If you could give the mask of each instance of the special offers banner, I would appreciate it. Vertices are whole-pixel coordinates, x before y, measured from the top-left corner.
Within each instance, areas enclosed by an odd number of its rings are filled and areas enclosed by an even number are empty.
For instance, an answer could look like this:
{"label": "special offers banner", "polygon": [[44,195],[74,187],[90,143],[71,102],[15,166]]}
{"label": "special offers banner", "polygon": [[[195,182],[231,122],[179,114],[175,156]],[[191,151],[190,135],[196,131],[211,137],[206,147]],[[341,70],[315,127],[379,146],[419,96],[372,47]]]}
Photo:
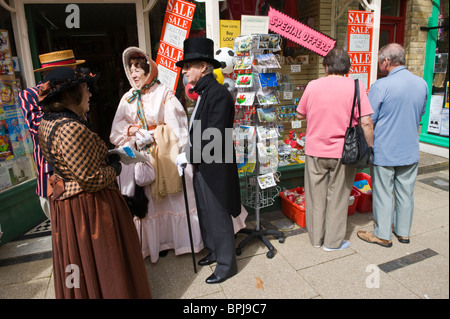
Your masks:
{"label": "special offers banner", "polygon": [[180,68],[175,65],[175,63],[183,58],[183,43],[186,38],[188,38],[195,10],[196,5],[187,1],[179,0],[168,0],[166,11],[157,58],[155,62],[158,66],[158,77],[161,82],[174,91],[176,90],[180,74]]}
{"label": "special offers banner", "polygon": [[269,20],[269,29],[274,32],[324,57],[335,45],[337,41],[313,29],[278,11],[270,7],[268,12]]}

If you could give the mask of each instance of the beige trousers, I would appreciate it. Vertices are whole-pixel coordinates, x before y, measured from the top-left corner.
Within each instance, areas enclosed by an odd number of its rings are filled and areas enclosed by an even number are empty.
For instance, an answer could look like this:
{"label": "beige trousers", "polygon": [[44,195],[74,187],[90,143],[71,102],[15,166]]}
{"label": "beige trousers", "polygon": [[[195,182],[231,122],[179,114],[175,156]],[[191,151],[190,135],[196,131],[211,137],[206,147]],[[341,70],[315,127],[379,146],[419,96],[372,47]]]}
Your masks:
{"label": "beige trousers", "polygon": [[348,208],[349,198],[356,173],[356,168],[346,166],[341,163],[341,159],[325,158],[306,156],[305,165],[305,208],[306,226],[313,246],[319,246],[323,245],[329,248],[339,248],[343,241],[346,231]]}

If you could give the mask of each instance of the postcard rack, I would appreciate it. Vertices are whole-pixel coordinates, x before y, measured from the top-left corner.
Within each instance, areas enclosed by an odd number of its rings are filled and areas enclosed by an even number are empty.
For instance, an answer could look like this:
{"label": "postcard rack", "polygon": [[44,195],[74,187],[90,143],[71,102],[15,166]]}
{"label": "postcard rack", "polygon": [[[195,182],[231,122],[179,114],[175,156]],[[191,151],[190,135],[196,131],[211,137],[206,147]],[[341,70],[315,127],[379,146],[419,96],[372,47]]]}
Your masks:
{"label": "postcard rack", "polygon": [[[280,38],[276,35],[256,35],[239,37],[235,43],[235,51],[239,52],[244,51],[237,63],[240,67],[241,72],[237,75],[236,87],[239,91],[238,96],[250,96],[251,103],[255,108],[253,119],[254,134],[252,138],[253,151],[249,151],[249,145],[241,146],[247,151],[248,161],[250,153],[254,154],[255,162],[253,171],[246,173],[245,178],[245,184],[242,194],[242,203],[255,210],[256,225],[255,229],[243,229],[239,232],[249,235],[241,241],[236,249],[236,255],[241,255],[243,247],[253,239],[256,238],[263,242],[269,250],[266,254],[267,258],[273,258],[276,250],[266,237],[271,236],[277,238],[280,243],[284,243],[285,239],[284,233],[278,230],[262,229],[260,222],[260,210],[273,204],[281,189],[273,180],[279,180],[280,174],[277,170],[278,160],[276,146],[267,146],[271,140],[279,138],[267,134],[260,129],[268,126],[265,120],[267,115],[262,109],[276,103],[277,95],[270,89],[278,85],[275,73],[265,73],[272,68],[277,68],[273,64],[274,60],[272,52],[279,50],[279,44]],[[258,67],[253,62],[247,63],[258,57]],[[274,157],[269,157],[272,152],[276,152]],[[264,159],[259,155],[264,153]],[[255,87],[259,88],[254,94]],[[269,163],[269,167],[264,163],[264,162]],[[264,183],[266,177],[268,182]]]}
{"label": "postcard rack", "polygon": [[[242,200],[242,204],[243,204],[254,209],[258,208],[261,209],[270,206],[274,204],[276,198],[281,190],[281,187],[277,186],[266,188],[266,189],[256,188],[258,182],[256,176],[252,175],[246,175],[245,178],[245,185],[243,191]],[[276,172],[275,174],[278,181],[281,174],[280,172]],[[257,195],[258,190],[258,197]]]}

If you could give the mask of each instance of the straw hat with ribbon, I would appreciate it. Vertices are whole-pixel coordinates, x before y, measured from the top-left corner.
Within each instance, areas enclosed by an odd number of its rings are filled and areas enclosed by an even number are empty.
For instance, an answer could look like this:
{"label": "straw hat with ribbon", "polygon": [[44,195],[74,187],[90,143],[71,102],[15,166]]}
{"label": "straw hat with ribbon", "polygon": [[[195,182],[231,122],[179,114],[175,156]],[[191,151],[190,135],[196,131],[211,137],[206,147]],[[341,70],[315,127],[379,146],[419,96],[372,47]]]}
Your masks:
{"label": "straw hat with ribbon", "polygon": [[39,55],[39,59],[41,64],[41,68],[34,70],[34,72],[51,70],[55,68],[63,66],[68,67],[73,66],[84,63],[86,60],[76,60],[74,54],[72,50],[65,50],[61,51],[57,51]]}

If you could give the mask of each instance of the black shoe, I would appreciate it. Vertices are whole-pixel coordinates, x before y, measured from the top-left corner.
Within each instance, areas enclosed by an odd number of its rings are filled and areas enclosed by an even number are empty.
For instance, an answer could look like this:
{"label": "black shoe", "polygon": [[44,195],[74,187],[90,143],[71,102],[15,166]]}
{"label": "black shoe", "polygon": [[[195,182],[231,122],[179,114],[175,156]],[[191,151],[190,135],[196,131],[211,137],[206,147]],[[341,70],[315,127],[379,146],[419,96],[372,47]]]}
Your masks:
{"label": "black shoe", "polygon": [[224,277],[220,277],[218,276],[214,273],[208,277],[205,281],[206,283],[210,284],[221,283],[225,281],[233,276],[237,274],[237,266],[235,265],[236,266],[232,267],[228,273],[228,275]]}
{"label": "black shoe", "polygon": [[202,259],[198,261],[198,265],[203,266],[210,265],[216,262],[216,260],[211,257],[211,254],[208,254],[207,256]]}
{"label": "black shoe", "polygon": [[225,281],[236,274],[236,273],[233,274],[226,277],[220,277],[213,273],[212,275],[208,277],[205,281],[206,283],[211,284],[221,283]]}
{"label": "black shoe", "polygon": [[169,250],[164,250],[159,252],[159,257],[164,257],[168,255]]}

